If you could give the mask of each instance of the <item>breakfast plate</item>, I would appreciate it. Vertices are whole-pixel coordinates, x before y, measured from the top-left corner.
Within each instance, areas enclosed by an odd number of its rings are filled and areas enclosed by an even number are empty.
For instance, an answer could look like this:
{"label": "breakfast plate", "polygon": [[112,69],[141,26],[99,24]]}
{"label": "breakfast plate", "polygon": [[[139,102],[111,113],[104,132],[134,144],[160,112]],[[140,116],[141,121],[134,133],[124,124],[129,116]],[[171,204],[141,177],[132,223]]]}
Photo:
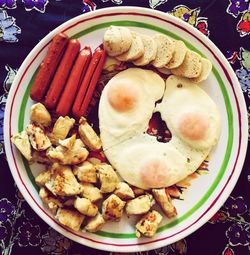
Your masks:
{"label": "breakfast plate", "polygon": [[[136,252],[158,248],[177,241],[195,231],[211,218],[216,211],[221,207],[234,187],[240,174],[243,165],[247,147],[248,128],[246,107],[239,83],[231,67],[223,55],[210,40],[190,25],[174,17],[161,12],[148,9],[132,7],[120,7],[100,10],[79,16],[63,24],[48,34],[31,52],[24,61],[17,74],[11,88],[6,106],[4,130],[5,148],[8,161],[12,174],[19,189],[34,211],[50,226],[67,237],[81,244],[102,250],[121,252]],[[222,130],[219,141],[211,153],[208,160],[208,170],[206,175],[199,175],[197,179],[192,180],[191,184],[183,194],[183,200],[174,200],[174,204],[178,212],[177,218],[163,220],[155,236],[151,238],[137,238],[134,231],[135,219],[124,216],[120,222],[107,223],[102,230],[95,233],[89,233],[81,231],[76,232],[59,224],[52,214],[43,204],[38,194],[38,188],[34,179],[43,168],[43,166],[29,165],[11,143],[12,135],[23,130],[29,121],[29,109],[34,102],[30,99],[29,94],[39,66],[45,55],[52,38],[58,33],[63,32],[71,38],[78,39],[81,44],[89,44],[93,50],[101,44],[104,32],[110,25],[124,26],[144,34],[153,35],[158,32],[175,39],[183,40],[188,48],[209,59],[213,65],[212,72],[206,81],[202,82],[199,86],[206,91],[216,104],[220,113],[222,125]]]}

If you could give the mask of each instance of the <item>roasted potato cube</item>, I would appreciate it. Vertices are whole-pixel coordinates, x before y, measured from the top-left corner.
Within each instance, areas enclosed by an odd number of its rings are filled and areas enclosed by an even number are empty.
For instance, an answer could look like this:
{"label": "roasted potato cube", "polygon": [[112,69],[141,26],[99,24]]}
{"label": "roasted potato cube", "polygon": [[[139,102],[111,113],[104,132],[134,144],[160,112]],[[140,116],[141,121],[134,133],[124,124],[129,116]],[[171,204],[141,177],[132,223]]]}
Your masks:
{"label": "roasted potato cube", "polygon": [[38,151],[42,151],[48,149],[51,145],[51,143],[49,139],[46,134],[45,134],[43,129],[39,126],[33,124],[30,124],[26,127],[26,131],[28,135],[30,143],[33,148]]}
{"label": "roasted potato cube", "polygon": [[119,197],[114,194],[112,194],[105,200],[104,201],[102,205],[102,213],[103,217],[105,220],[118,221],[121,219],[123,213],[123,209],[125,205],[125,202],[120,199]]}
{"label": "roasted potato cube", "polygon": [[63,207],[63,205],[61,201],[49,192],[46,188],[42,187],[39,192],[39,195],[43,202],[46,204],[50,211],[55,215],[58,209],[59,208]]}
{"label": "roasted potato cube", "polygon": [[134,186],[130,186],[133,191],[135,195],[135,197],[142,195],[143,195],[147,192],[146,191],[140,188]]}
{"label": "roasted potato cube", "polygon": [[141,234],[147,237],[153,237],[157,230],[158,226],[162,219],[162,218],[161,214],[154,210],[150,212],[149,212],[145,215],[142,218],[136,225],[136,234],[138,238],[139,236],[140,238]]}
{"label": "roasted potato cube", "polygon": [[37,103],[31,106],[30,114],[30,118],[31,122],[42,125],[42,126],[47,127],[51,124],[51,116],[49,112],[47,110],[44,105],[40,103]]}
{"label": "roasted potato cube", "polygon": [[45,186],[45,183],[49,181],[51,177],[51,173],[50,169],[48,170],[42,171],[35,179],[36,183],[40,186]]}
{"label": "roasted potato cube", "polygon": [[114,193],[116,195],[120,198],[124,200],[126,200],[134,198],[135,196],[133,191],[127,183],[123,182],[119,182]]}
{"label": "roasted potato cube", "polygon": [[176,209],[172,203],[171,197],[169,195],[166,191],[165,188],[161,188],[163,189],[152,189],[152,192],[155,199],[162,209],[165,215],[169,218],[175,217],[177,214],[177,213]]}
{"label": "roasted potato cube", "polygon": [[85,229],[89,232],[93,232],[91,233],[99,231],[103,226],[105,223],[105,221],[103,217],[100,213],[97,213],[97,215],[95,217],[91,218],[87,221],[87,226],[86,224]]}
{"label": "roasted potato cube", "polygon": [[50,180],[45,183],[45,185],[54,195],[63,196],[69,196],[78,195],[81,191],[81,186],[77,181],[70,167],[66,166],[58,165],[52,172]]}
{"label": "roasted potato cube", "polygon": [[80,184],[81,186],[81,193],[83,197],[87,198],[92,202],[94,203],[103,198],[103,196],[100,190],[96,187],[95,187],[90,183],[82,183]]}
{"label": "roasted potato cube", "polygon": [[79,121],[79,129],[78,129],[80,137],[84,143],[90,150],[95,151],[100,149],[102,145],[101,142],[101,140],[95,132],[91,126],[90,126],[85,118],[81,117]]}
{"label": "roasted potato cube", "polygon": [[100,189],[102,193],[106,193],[113,192],[115,189],[118,183],[118,177],[111,165],[105,163],[101,163],[101,164],[94,165],[97,170],[99,178],[101,184],[101,188]]}
{"label": "roasted potato cube", "polygon": [[78,231],[79,231],[81,224],[82,224],[85,217],[85,216],[80,213],[79,212],[75,210],[65,209],[60,209],[57,211],[56,218],[61,224],[66,226],[73,230]]}
{"label": "roasted potato cube", "polygon": [[75,124],[75,120],[72,118],[67,117],[69,116],[64,117],[60,116],[56,121],[55,123],[52,131],[52,135],[54,139],[59,141],[60,140],[64,140],[67,136],[69,132],[74,125]]}
{"label": "roasted potato cube", "polygon": [[79,181],[92,183],[96,183],[97,181],[97,173],[95,168],[94,165],[87,161],[84,162],[78,165],[74,166],[73,171],[73,172],[77,177]]}
{"label": "roasted potato cube", "polygon": [[94,204],[88,199],[87,198],[83,198],[77,197],[75,201],[74,202],[74,207],[81,213],[87,216],[88,216],[92,217],[96,215],[98,211],[98,207]]}
{"label": "roasted potato cube", "polygon": [[126,205],[126,213],[129,215],[137,215],[147,213],[155,203],[155,200],[154,200],[152,195],[148,194],[144,195],[142,195],[134,199],[128,201]]}
{"label": "roasted potato cube", "polygon": [[68,138],[63,140],[59,140],[59,145],[60,145],[70,150],[71,149],[72,149],[75,143],[76,139],[76,134],[72,135],[72,136]]}
{"label": "roasted potato cube", "polygon": [[57,162],[63,165],[73,165],[81,163],[86,160],[87,156],[88,156],[88,152],[84,145],[80,139],[76,139],[74,144],[72,148],[71,149],[67,149],[67,148],[61,145],[60,145],[55,148],[51,148],[47,151],[47,155],[52,161]]}
{"label": "roasted potato cube", "polygon": [[13,135],[11,138],[12,143],[15,144],[15,145],[22,155],[29,161],[32,159],[31,151],[31,147],[28,135],[26,131],[21,131],[23,132]]}

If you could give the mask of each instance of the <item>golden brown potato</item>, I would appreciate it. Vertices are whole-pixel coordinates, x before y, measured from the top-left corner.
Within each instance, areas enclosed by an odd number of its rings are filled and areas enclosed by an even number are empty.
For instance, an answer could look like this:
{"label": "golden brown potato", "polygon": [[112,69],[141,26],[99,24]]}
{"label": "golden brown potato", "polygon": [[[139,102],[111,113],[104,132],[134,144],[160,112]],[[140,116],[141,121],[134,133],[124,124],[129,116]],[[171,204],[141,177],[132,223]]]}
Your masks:
{"label": "golden brown potato", "polygon": [[80,194],[81,190],[81,186],[80,185],[77,181],[70,167],[68,166],[57,165],[52,172],[50,180],[45,183],[45,185],[54,195],[63,196],[71,196]]}
{"label": "golden brown potato", "polygon": [[163,189],[152,189],[152,192],[154,197],[157,202],[161,207],[165,215],[169,218],[175,217],[177,214],[177,213],[176,209],[172,203],[171,197],[169,195],[166,191],[165,188],[161,188]]}
{"label": "golden brown potato", "polygon": [[56,121],[53,128],[52,133],[52,137],[53,135],[54,140],[64,140],[67,136],[70,130],[71,130],[75,123],[75,120],[72,118],[67,117],[69,116],[64,117],[60,116]]}
{"label": "golden brown potato", "polygon": [[92,183],[96,183],[97,181],[97,173],[95,168],[94,165],[87,161],[86,161],[82,163],[75,166],[74,165],[73,172],[77,177],[79,181]]}
{"label": "golden brown potato", "polygon": [[97,187],[93,186],[93,184],[89,183],[80,183],[81,187],[81,195],[86,198],[87,198],[92,202],[94,203],[102,199],[103,197],[102,193],[101,192]]}
{"label": "golden brown potato", "polygon": [[74,202],[74,207],[81,213],[87,216],[93,217],[94,216],[98,213],[98,207],[94,204],[88,199],[87,198],[83,198],[77,197],[75,201]]}
{"label": "golden brown potato", "polygon": [[79,123],[79,129],[78,129],[80,137],[84,143],[90,150],[95,151],[100,149],[102,145],[101,142],[100,138],[97,135],[93,129],[88,123],[85,118],[81,117]]}
{"label": "golden brown potato", "polygon": [[42,171],[35,179],[36,183],[40,186],[45,186],[45,183],[49,181],[51,177],[51,172],[49,168],[48,170]]}
{"label": "golden brown potato", "polygon": [[142,195],[143,195],[147,192],[146,191],[140,188],[134,186],[130,186],[133,191],[135,195],[135,197]]}
{"label": "golden brown potato", "polygon": [[91,218],[87,221],[87,226],[86,224],[85,229],[89,232],[93,232],[91,233],[99,231],[103,226],[105,223],[105,221],[103,217],[99,212],[95,217]]}
{"label": "golden brown potato", "polygon": [[120,198],[124,200],[126,200],[134,198],[135,196],[133,191],[127,183],[123,182],[119,182],[114,193],[116,195]]}
{"label": "golden brown potato", "polygon": [[128,201],[126,205],[126,213],[129,215],[137,215],[147,213],[155,203],[155,200],[154,200],[152,195],[148,194],[144,195],[142,195],[134,199]]}
{"label": "golden brown potato", "polygon": [[43,151],[47,149],[51,146],[51,143],[47,135],[45,134],[43,129],[39,126],[33,124],[29,124],[26,128],[26,131],[28,135],[30,143],[33,148],[34,149],[38,151]]}
{"label": "golden brown potato", "polygon": [[136,225],[136,235],[138,238],[142,235],[141,234],[147,237],[153,237],[157,230],[158,226],[162,219],[162,218],[161,214],[154,210],[150,212],[149,212],[145,215],[142,218]]}
{"label": "golden brown potato", "polygon": [[82,224],[85,217],[85,216],[80,213],[79,212],[75,210],[65,209],[60,209],[57,211],[56,218],[61,224],[66,226],[73,230],[78,231],[79,231],[81,224]]}
{"label": "golden brown potato", "polygon": [[28,135],[26,131],[23,131],[19,133],[12,136],[11,139],[12,143],[15,144],[15,145],[22,155],[29,161],[32,159],[31,150],[31,146]]}
{"label": "golden brown potato", "polygon": [[67,148],[61,145],[60,145],[55,148],[51,148],[47,151],[46,155],[54,162],[57,162],[63,165],[73,165],[81,163],[87,159],[89,153],[80,139],[76,139],[74,144],[72,148],[71,149],[67,149]]}
{"label": "golden brown potato", "polygon": [[40,103],[37,103],[31,106],[30,114],[30,118],[31,122],[42,125],[42,126],[47,127],[51,124],[51,116],[49,112],[47,110],[44,105]]}
{"label": "golden brown potato", "polygon": [[123,209],[125,205],[125,202],[120,199],[119,197],[114,194],[112,194],[103,202],[102,207],[102,214],[104,219],[106,220],[115,221],[119,221],[121,218],[123,213]]}
{"label": "golden brown potato", "polygon": [[46,188],[42,187],[39,192],[39,195],[42,200],[49,209],[53,214],[57,214],[56,213],[58,209],[59,208],[63,207],[63,206],[62,202],[47,190]]}
{"label": "golden brown potato", "polygon": [[95,167],[97,170],[97,171],[101,185],[101,187],[100,189],[102,193],[106,193],[113,192],[115,189],[119,181],[116,173],[110,164],[102,163],[100,164],[95,165]]}

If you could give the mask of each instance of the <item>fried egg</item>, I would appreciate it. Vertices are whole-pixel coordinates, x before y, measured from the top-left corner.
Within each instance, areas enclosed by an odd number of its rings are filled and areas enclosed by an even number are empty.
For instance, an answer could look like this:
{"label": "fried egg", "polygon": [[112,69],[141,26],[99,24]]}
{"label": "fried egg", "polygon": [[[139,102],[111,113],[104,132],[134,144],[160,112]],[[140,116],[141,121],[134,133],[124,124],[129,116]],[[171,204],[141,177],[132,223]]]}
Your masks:
{"label": "fried egg", "polygon": [[123,71],[114,76],[107,84],[104,89],[101,96],[99,106],[99,120],[100,134],[104,150],[130,138],[138,134],[140,134],[146,131],[148,124],[154,110],[156,101],[162,97],[165,87],[165,82],[160,76],[152,71],[138,68],[130,68]]}

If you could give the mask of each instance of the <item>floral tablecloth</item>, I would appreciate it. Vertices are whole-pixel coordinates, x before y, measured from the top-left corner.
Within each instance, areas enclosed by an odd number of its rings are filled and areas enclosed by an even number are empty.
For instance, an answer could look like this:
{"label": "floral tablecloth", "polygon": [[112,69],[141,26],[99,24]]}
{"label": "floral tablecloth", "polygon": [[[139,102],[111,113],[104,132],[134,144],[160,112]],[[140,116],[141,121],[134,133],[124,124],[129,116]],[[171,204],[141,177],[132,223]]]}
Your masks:
{"label": "floral tablecloth", "polygon": [[[80,14],[107,7],[123,5],[128,6],[143,6],[169,13],[189,23],[211,39],[221,50],[233,67],[238,78],[249,110],[250,100],[250,0],[244,0],[150,0],[46,0],[0,0],[0,250],[2,255],[13,254],[72,254],[76,255],[83,254],[93,255],[98,254],[119,254],[99,251],[77,244],[54,231],[33,212],[18,190],[11,175],[5,156],[3,140],[3,126],[5,105],[9,90],[18,69],[27,55],[38,42],[50,31],[67,20]],[[233,192],[221,209],[206,224],[193,234],[171,245],[153,251],[136,254],[165,255],[182,254],[195,255],[199,254],[220,255],[245,255],[250,254],[250,150],[248,153],[242,173]]]}

